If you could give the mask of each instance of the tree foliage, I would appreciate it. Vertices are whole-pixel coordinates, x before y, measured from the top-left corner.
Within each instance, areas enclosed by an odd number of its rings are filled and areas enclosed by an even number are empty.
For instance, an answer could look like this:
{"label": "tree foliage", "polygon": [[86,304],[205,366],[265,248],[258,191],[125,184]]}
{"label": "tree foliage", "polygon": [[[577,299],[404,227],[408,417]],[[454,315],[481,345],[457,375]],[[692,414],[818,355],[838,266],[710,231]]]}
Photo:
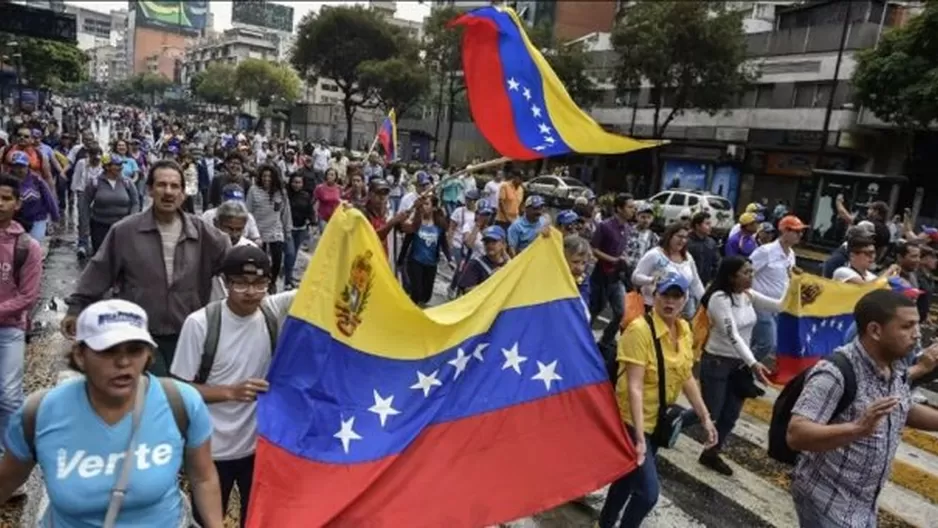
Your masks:
{"label": "tree foliage", "polygon": [[562,40],[555,38],[551,27],[546,24],[532,28],[528,28],[528,35],[532,42],[542,53],[574,101],[582,108],[589,108],[601,101],[601,93],[596,84],[588,74],[589,64],[589,58],[584,43]]}
{"label": "tree foliage", "polygon": [[290,62],[305,78],[326,78],[334,81],[343,95],[342,103],[346,119],[346,147],[351,149],[354,114],[358,108],[371,104],[374,86],[367,86],[362,83],[362,64],[371,61],[385,61],[398,55],[400,40],[394,29],[375,12],[360,6],[330,6],[304,16],[297,27],[297,35]]}
{"label": "tree foliage", "polygon": [[907,130],[924,129],[938,120],[938,41],[934,37],[938,32],[938,3],[928,1],[922,14],[914,18],[906,26],[886,32],[876,48],[865,50],[859,54],[852,80],[857,101],[868,108],[881,120],[895,124]]}
{"label": "tree foliage", "polygon": [[215,63],[193,76],[190,82],[190,88],[196,97],[209,104],[223,106],[233,106],[237,105],[236,72],[235,67],[221,63]]}
{"label": "tree foliage", "polygon": [[[3,33],[0,37],[0,48],[9,54],[20,52],[23,77],[27,85],[42,89],[61,90],[70,85],[76,85],[88,78],[87,66],[88,56],[74,44],[20,36]],[[17,47],[9,46],[9,42],[17,42]]]}
{"label": "tree foliage", "polygon": [[430,80],[428,72],[415,61],[397,57],[382,61],[366,61],[359,66],[360,83],[364,91],[371,94],[381,108],[386,112],[393,108],[398,115],[402,115],[419,102],[429,88]]}
{"label": "tree foliage", "polygon": [[[167,89],[173,86],[172,81],[159,74],[146,72],[138,74],[111,85],[107,92],[108,99],[117,103],[143,106],[148,103],[156,105],[157,96],[161,96]],[[149,95],[149,100],[144,97]]]}
{"label": "tree foliage", "polygon": [[425,33],[424,51],[426,64],[430,69],[436,92],[435,111],[436,119],[434,137],[439,139],[441,120],[445,103],[447,119],[447,127],[446,142],[442,157],[444,165],[449,164],[452,131],[456,117],[457,98],[465,92],[466,86],[462,75],[461,46],[462,28],[449,28],[448,23],[461,14],[454,6],[449,5],[432,11],[424,23]]}
{"label": "tree foliage", "polygon": [[238,64],[234,72],[234,82],[237,92],[242,98],[256,100],[260,107],[268,107],[274,104],[292,103],[300,96],[300,80],[295,71],[286,65],[255,58],[249,58]]}
{"label": "tree foliage", "polygon": [[[613,30],[612,43],[621,58],[614,78],[619,93],[641,87],[643,80],[651,85],[650,103],[654,109],[653,135],[660,138],[673,119],[690,108],[714,115],[732,103],[754,78],[752,70],[744,65],[746,46],[741,12],[726,9],[718,3],[675,1],[636,2],[624,10],[622,18]],[[662,120],[662,109],[669,109]]]}

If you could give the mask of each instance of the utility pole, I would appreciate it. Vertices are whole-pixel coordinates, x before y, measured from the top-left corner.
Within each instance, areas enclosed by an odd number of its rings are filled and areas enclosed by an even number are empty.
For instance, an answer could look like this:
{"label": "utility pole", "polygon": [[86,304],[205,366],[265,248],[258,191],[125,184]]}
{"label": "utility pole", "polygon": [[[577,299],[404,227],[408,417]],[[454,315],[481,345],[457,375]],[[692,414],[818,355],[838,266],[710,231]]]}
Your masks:
{"label": "utility pole", "polygon": [[847,38],[849,31],[852,12],[852,2],[847,1],[846,4],[846,9],[835,66],[832,85],[829,97],[827,103],[822,132],[822,139],[815,164],[815,168],[821,168],[823,158],[827,148],[830,125],[839,76],[839,71],[841,66]]}

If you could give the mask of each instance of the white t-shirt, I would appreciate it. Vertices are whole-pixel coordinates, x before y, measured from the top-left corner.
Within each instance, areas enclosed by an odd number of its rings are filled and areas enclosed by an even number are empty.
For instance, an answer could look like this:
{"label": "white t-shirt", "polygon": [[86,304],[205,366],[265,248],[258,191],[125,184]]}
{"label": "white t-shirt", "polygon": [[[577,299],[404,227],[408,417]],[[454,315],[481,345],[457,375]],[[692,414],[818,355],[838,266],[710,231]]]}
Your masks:
{"label": "white t-shirt", "polygon": [[[471,252],[468,258],[480,257],[485,254],[485,249],[482,237],[482,230],[480,229],[477,233],[475,238],[470,245]],[[474,230],[474,224],[466,224],[458,237],[463,241]]]}
{"label": "white t-shirt", "polygon": [[756,310],[768,312],[778,312],[781,308],[781,299],[771,299],[755,291],[733,294],[732,298],[722,291],[713,292],[709,300],[707,311],[710,322],[710,331],[704,349],[710,354],[743,360],[748,367],[757,361],[750,348],[752,332],[757,320]]}
{"label": "white t-shirt", "polygon": [[[212,279],[212,290],[210,296],[211,301],[221,300],[227,297],[228,293],[224,284],[223,279],[219,274]],[[256,246],[254,242],[243,236],[234,247],[249,245]]]}
{"label": "white t-shirt", "polygon": [[[243,236],[251,240],[257,240],[261,238],[261,236],[254,216],[248,211],[248,217],[245,226]],[[213,226],[217,211],[217,208],[213,208],[203,212],[202,217],[203,221]]]}
{"label": "white t-shirt", "polygon": [[754,249],[750,257],[754,272],[753,285],[752,289],[771,299],[782,299],[786,294],[790,281],[789,271],[796,265],[796,255],[790,248],[787,254],[777,240]]}
{"label": "white t-shirt", "polygon": [[482,199],[489,208],[497,209],[499,192],[501,183],[493,179],[485,184],[482,194]]}
{"label": "white t-shirt", "polygon": [[[219,339],[213,366],[206,382],[207,385],[234,385],[251,378],[267,378],[272,353],[269,334],[263,314],[260,309],[250,316],[238,317],[225,304],[222,308]],[[212,443],[212,455],[214,460],[235,460],[247,457],[254,453],[256,444],[256,402],[223,402],[208,405],[213,424]],[[193,380],[199,371],[207,329],[206,307],[187,316],[182,328],[170,371],[173,375],[185,380]],[[263,301],[277,317],[282,326],[296,293],[292,291],[266,297]]]}
{"label": "white t-shirt", "polygon": [[864,282],[870,282],[875,281],[878,277],[873,273],[867,270],[863,276],[862,276],[854,269],[848,266],[844,266],[836,269],[832,276],[832,280],[839,282],[847,282],[856,279],[860,279]]}
{"label": "white t-shirt", "polygon": [[326,171],[330,166],[331,152],[328,148],[320,147],[316,147],[313,152],[313,169],[316,171]]}
{"label": "white t-shirt", "polygon": [[399,211],[406,211],[412,208],[415,204],[419,196],[416,191],[410,191],[402,197],[399,207]]}
{"label": "white t-shirt", "polygon": [[165,224],[157,223],[158,230],[160,235],[163,249],[163,255],[167,284],[171,285],[173,282],[174,262],[175,250],[183,228],[182,220],[178,215],[174,215],[173,220],[170,224]]}
{"label": "white t-shirt", "polygon": [[[471,231],[476,219],[476,213],[467,209],[464,205],[454,210],[450,218],[451,221],[455,223],[455,232],[459,236],[454,236],[452,242],[452,247],[458,249],[463,247],[463,238],[462,233]],[[467,227],[469,231],[465,231]]]}

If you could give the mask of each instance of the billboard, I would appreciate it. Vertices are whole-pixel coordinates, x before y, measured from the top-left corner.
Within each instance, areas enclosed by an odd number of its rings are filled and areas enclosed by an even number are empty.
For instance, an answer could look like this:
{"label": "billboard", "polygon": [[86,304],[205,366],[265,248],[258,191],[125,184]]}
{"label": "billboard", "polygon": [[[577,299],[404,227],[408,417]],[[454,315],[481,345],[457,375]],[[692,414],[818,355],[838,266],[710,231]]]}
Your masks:
{"label": "billboard", "polygon": [[209,12],[209,2],[205,0],[171,1],[160,0],[138,0],[130,2],[130,8],[134,14],[135,27],[145,27],[180,33],[199,33],[205,28]]}
{"label": "billboard", "polygon": [[272,3],[265,0],[243,0],[232,3],[232,25],[241,24],[266,28],[284,32],[293,33],[294,11],[292,7]]}

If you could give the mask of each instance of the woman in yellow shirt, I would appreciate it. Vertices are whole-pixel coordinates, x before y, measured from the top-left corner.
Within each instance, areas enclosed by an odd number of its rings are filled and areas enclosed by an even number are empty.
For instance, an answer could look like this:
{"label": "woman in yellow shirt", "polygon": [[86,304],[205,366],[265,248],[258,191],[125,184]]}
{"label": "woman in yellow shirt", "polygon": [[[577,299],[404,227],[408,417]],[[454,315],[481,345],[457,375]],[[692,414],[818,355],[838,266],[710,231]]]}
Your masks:
{"label": "woman in yellow shirt", "polygon": [[699,386],[692,374],[694,358],[690,325],[680,316],[687,299],[689,284],[686,278],[676,272],[669,272],[658,279],[654,287],[653,308],[649,315],[635,320],[628,326],[619,341],[617,356],[619,367],[616,391],[621,416],[634,441],[638,458],[638,467],[612,484],[600,516],[599,524],[600,528],[613,528],[621,515],[620,527],[637,527],[653,508],[659,496],[659,485],[654,456],[658,447],[653,441],[657,426],[660,434],[670,428],[659,423],[659,400],[658,343],[663,357],[665,408],[675,403],[683,391],[704,426],[708,439],[706,447],[716,445],[717,433],[702,398]]}

